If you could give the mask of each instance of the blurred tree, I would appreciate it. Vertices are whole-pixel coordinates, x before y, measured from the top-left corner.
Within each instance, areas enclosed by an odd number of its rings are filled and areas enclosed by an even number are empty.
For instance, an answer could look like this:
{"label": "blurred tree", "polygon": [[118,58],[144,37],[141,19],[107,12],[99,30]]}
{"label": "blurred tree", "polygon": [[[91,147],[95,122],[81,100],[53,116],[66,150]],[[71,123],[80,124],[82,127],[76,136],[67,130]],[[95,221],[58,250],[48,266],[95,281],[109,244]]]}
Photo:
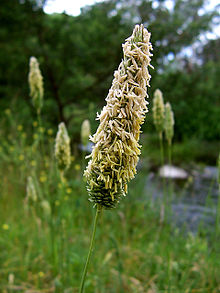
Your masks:
{"label": "blurred tree", "polygon": [[208,2],[207,0],[195,0],[189,1],[175,0],[171,1],[161,0],[149,0],[151,1],[141,0],[138,1],[134,0],[112,0],[116,5],[116,10],[121,12],[123,20],[129,22],[132,20],[136,22],[144,23],[152,34],[152,41],[154,49],[154,57],[153,61],[156,68],[158,66],[163,67],[164,59],[168,54],[173,53],[174,57],[186,47],[190,46],[194,41],[198,40],[199,35],[212,30],[214,19],[219,16],[215,9],[208,11],[205,8]]}
{"label": "blurred tree", "polygon": [[[83,8],[80,15],[76,17],[70,16],[64,13],[48,15],[43,12],[45,1],[23,0],[11,0],[1,2],[0,23],[0,37],[1,41],[0,64],[2,70],[0,74],[0,108],[10,107],[12,102],[16,104],[16,110],[26,120],[31,114],[32,106],[30,100],[27,80],[28,70],[28,63],[30,56],[37,56],[44,77],[45,91],[45,102],[43,113],[47,114],[47,120],[56,124],[60,121],[71,123],[73,132],[79,133],[81,122],[88,117],[89,110],[95,112],[98,105],[104,102],[113,77],[113,73],[121,59],[121,44],[130,33],[136,22],[143,22],[151,32],[154,49],[153,63],[155,70],[151,72],[153,76],[151,83],[153,91],[157,87],[161,88],[167,98],[173,103],[173,107],[181,117],[181,125],[176,122],[176,131],[181,138],[185,133],[184,126],[190,132],[193,128],[188,121],[184,121],[183,110],[189,113],[197,108],[193,106],[204,102],[204,94],[201,90],[204,80],[204,68],[211,74],[206,76],[209,84],[209,94],[216,98],[216,75],[219,70],[217,64],[208,65],[205,60],[201,65],[194,66],[187,60],[183,63],[181,52],[198,40],[200,35],[210,30],[216,15],[215,11],[205,11],[206,0],[180,1],[182,0],[169,1],[172,5],[168,6],[167,1],[158,1],[110,0]],[[198,130],[207,117],[201,112],[201,118],[194,123]],[[212,139],[219,137],[215,131],[210,136],[206,130],[200,137]],[[200,58],[207,59],[209,49],[205,47]],[[170,64],[167,59],[170,53],[174,60]],[[193,93],[198,98],[189,100]],[[211,49],[214,43],[209,43]],[[213,80],[208,80],[211,75]]]}
{"label": "blurred tree", "polygon": [[41,53],[44,59],[43,64],[48,79],[46,83],[51,96],[57,102],[60,119],[68,123],[73,116],[73,107],[84,107],[88,108],[90,102],[99,102],[106,95],[112,79],[112,74],[120,60],[121,52],[121,42],[126,36],[126,25],[120,22],[121,18],[120,15],[109,17],[108,13],[110,9],[111,3],[100,3],[90,8],[83,9],[81,14],[77,17],[72,17],[65,14],[56,14],[46,16],[38,31],[38,38],[40,43]]}
{"label": "blurred tree", "polygon": [[220,125],[219,121],[220,113],[220,89],[218,85],[219,83],[220,69],[220,62],[209,61],[202,66],[192,64],[191,71],[183,70],[180,69],[172,71],[167,70],[166,73],[156,75],[154,80],[154,84],[163,89],[165,99],[172,103],[175,114],[175,138],[183,138],[187,139],[195,137],[196,139],[205,140],[220,140]]}
{"label": "blurred tree", "polygon": [[196,58],[200,60],[202,65],[205,64],[210,61],[217,62],[219,62],[220,60],[219,47],[220,49],[220,38],[216,39],[213,39],[207,42],[203,47],[199,47],[197,50],[195,58]]}
{"label": "blurred tree", "polygon": [[0,49],[0,65],[1,69],[0,74],[0,93],[1,105],[7,104],[13,100],[19,100],[18,106],[19,105],[27,110],[26,103],[29,103],[27,78],[28,70],[28,64],[31,53],[36,46],[36,28],[44,13],[39,2],[31,1],[23,1],[11,0],[1,2],[0,19],[0,38],[1,42]]}

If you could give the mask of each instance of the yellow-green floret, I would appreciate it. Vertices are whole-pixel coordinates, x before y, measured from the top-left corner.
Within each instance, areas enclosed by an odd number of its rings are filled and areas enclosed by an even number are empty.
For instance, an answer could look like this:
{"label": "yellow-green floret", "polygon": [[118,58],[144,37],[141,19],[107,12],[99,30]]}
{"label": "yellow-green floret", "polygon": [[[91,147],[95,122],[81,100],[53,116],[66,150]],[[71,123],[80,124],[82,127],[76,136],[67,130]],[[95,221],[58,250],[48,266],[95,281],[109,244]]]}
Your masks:
{"label": "yellow-green floret", "polygon": [[92,152],[90,156],[91,158],[85,171],[85,175],[87,178],[88,186],[89,200],[105,208],[111,208],[115,207],[121,197],[127,193],[127,183],[136,175],[136,166],[138,162],[140,153],[140,146],[138,142],[140,133],[140,128],[144,121],[148,103],[145,99],[147,96],[147,86],[149,86],[150,75],[148,71],[150,64],[150,60],[152,47],[150,41],[150,33],[141,25],[136,25],[132,34],[125,42],[122,46],[124,55],[123,59],[114,75],[113,82],[106,99],[106,105],[97,119],[100,120],[100,124],[96,132],[91,139],[95,144]]}
{"label": "yellow-green floret", "polygon": [[32,99],[33,104],[36,109],[38,114],[40,114],[41,109],[43,105],[43,96],[44,92],[43,85],[43,78],[40,71],[39,66],[38,60],[34,57],[31,57],[30,60],[29,64],[30,68],[29,75],[28,77],[30,90],[30,95]]}

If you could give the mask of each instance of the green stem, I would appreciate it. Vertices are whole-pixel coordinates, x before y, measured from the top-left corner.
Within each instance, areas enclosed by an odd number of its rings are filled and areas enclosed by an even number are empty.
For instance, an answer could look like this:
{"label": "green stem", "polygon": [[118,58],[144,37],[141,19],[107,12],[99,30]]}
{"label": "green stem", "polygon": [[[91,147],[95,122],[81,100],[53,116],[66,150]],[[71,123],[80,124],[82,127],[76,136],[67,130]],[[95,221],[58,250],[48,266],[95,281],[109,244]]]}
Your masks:
{"label": "green stem", "polygon": [[[58,234],[60,236],[59,249],[58,247],[59,252],[57,255],[57,259],[59,272],[61,276],[62,281],[64,282],[64,260],[65,242],[65,237],[64,233],[65,233],[64,225],[62,221],[62,218],[65,219],[65,215],[64,210],[63,212],[64,207],[62,204],[59,208],[57,216],[58,218],[58,224],[59,222],[58,229],[59,229]],[[60,202],[65,195],[65,178],[63,169],[61,172],[59,169],[60,181],[61,185],[61,189],[58,193],[58,196],[57,198]]]}
{"label": "green stem", "polygon": [[96,230],[98,217],[100,213],[101,209],[102,208],[98,205],[97,207],[96,214],[94,222],[92,235],[91,239],[90,246],[87,258],[84,269],[83,274],[81,280],[80,288],[79,293],[83,293],[84,289],[84,286],[87,273],[88,267],[90,260],[90,259],[93,249],[94,242]]}
{"label": "green stem", "polygon": [[162,132],[159,133],[160,147],[160,152],[161,166],[165,165],[164,164],[164,154],[163,145],[163,141]]}
{"label": "green stem", "polygon": [[50,224],[50,238],[51,244],[50,242],[51,246],[52,261],[54,268],[55,272],[56,270],[56,258],[55,245],[55,241],[54,224],[53,218],[51,215]]}
{"label": "green stem", "polygon": [[219,232],[220,218],[220,182],[219,184],[219,193],[217,205],[216,214],[216,225],[215,229],[216,227],[215,232],[215,242],[217,243],[218,238],[219,234],[220,230]]}
{"label": "green stem", "polygon": [[[83,177],[83,173],[85,169],[86,161],[85,157],[86,155],[86,151],[82,150],[82,175]],[[83,146],[84,148],[84,145]]]}
{"label": "green stem", "polygon": [[44,140],[43,142],[44,138],[44,135],[42,131],[43,127],[42,124],[43,126],[40,113],[39,112],[37,113],[38,117],[37,115],[38,119],[38,123],[39,127],[38,125],[39,137],[39,142],[40,146],[43,156],[45,155],[44,144]]}
{"label": "green stem", "polygon": [[171,142],[168,142],[168,160],[170,167],[172,163],[171,154],[171,146],[172,146]]}
{"label": "green stem", "polygon": [[[164,211],[166,206],[165,191],[165,178],[164,175],[162,180],[163,182],[163,197],[160,213],[160,218],[161,216],[160,220],[161,224],[164,220],[164,215],[165,211]],[[163,135],[161,131],[159,134],[160,147],[160,151],[161,167],[165,166],[164,165],[164,157],[163,140]]]}
{"label": "green stem", "polygon": [[[168,142],[168,163],[171,169],[172,162],[171,151],[172,147],[172,143],[170,142]],[[172,180],[170,175],[169,178],[169,202],[170,200],[169,205],[172,199],[172,193],[173,192],[172,188],[173,190],[172,185]]]}
{"label": "green stem", "polygon": [[[219,155],[217,162],[218,172],[218,179],[217,179],[219,190],[219,194],[217,202],[216,217],[215,236],[215,240],[216,246],[218,242],[218,238],[220,233],[219,229],[220,221],[220,152]],[[217,247],[215,247],[216,249],[217,251]]]}

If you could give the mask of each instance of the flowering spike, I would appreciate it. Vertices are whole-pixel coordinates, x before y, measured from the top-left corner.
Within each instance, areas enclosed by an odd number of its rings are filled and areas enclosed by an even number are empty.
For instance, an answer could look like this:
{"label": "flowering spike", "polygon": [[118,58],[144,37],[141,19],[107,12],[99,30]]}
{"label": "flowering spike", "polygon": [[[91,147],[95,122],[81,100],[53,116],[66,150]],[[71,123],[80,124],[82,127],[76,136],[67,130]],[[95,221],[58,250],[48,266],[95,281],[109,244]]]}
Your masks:
{"label": "flowering spike", "polygon": [[29,75],[28,77],[30,90],[30,95],[32,99],[34,107],[36,108],[38,114],[40,114],[41,109],[43,104],[43,96],[44,92],[43,85],[43,78],[40,70],[38,61],[35,57],[31,57],[30,59],[29,66],[30,66]]}
{"label": "flowering spike", "polygon": [[63,122],[59,124],[58,130],[55,143],[55,155],[57,162],[58,168],[60,171],[62,173],[69,168],[71,161],[71,160],[70,139],[68,135],[68,133],[64,123]]}
{"label": "flowering spike", "polygon": [[156,129],[161,136],[162,134],[162,133],[164,129],[164,120],[165,116],[164,109],[164,104],[162,92],[158,89],[156,89],[155,93],[154,91],[153,108],[153,118]]}
{"label": "flowering spike", "polygon": [[41,205],[43,212],[46,217],[49,217],[51,214],[51,208],[50,204],[47,200],[43,200],[41,203]]}
{"label": "flowering spike", "polygon": [[169,145],[171,145],[173,136],[174,134],[174,116],[170,103],[167,102],[165,106],[165,120],[164,125],[165,135]]}
{"label": "flowering spike", "polygon": [[33,201],[34,202],[38,201],[37,200],[37,194],[36,189],[34,184],[33,179],[30,175],[27,180],[26,193],[28,201],[29,199]]}
{"label": "flowering spike", "polygon": [[87,178],[88,186],[89,200],[93,202],[97,205],[108,209],[115,207],[121,197],[125,195],[127,191],[127,183],[133,178],[136,173],[136,166],[138,162],[140,153],[140,146],[138,143],[140,132],[140,125],[144,123],[145,115],[148,111],[147,106],[148,102],[144,98],[148,97],[145,86],[149,86],[150,75],[148,71],[148,66],[150,66],[151,54],[152,47],[150,41],[150,33],[145,29],[143,25],[136,25],[132,34],[125,42],[122,46],[123,48],[124,57],[117,70],[114,74],[113,82],[106,99],[107,104],[98,117],[100,124],[96,132],[91,139],[95,144],[92,152],[90,156],[91,158],[84,173]]}
{"label": "flowering spike", "polygon": [[87,119],[83,121],[81,128],[81,141],[84,147],[85,146],[89,143],[88,142],[89,138],[91,134],[90,125],[90,123],[88,119]]}

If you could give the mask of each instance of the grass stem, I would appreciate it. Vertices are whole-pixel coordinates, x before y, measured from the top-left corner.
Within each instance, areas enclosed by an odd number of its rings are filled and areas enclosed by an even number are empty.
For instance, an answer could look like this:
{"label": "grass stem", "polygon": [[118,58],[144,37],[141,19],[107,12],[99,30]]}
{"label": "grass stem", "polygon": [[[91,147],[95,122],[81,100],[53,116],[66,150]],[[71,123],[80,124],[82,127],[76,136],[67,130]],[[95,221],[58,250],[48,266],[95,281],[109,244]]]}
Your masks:
{"label": "grass stem", "polygon": [[[168,142],[168,163],[170,168],[170,172],[171,174],[172,159],[172,143],[170,142]],[[169,176],[169,205],[171,204],[172,200],[172,195],[173,191],[172,180],[171,175],[170,173]]]}
{"label": "grass stem", "polygon": [[218,243],[218,239],[220,232],[220,228],[219,230],[220,224],[220,182],[219,185],[219,194],[217,204],[216,215],[216,219],[215,234],[215,242],[216,244]]}
{"label": "grass stem", "polygon": [[88,267],[90,260],[93,249],[94,242],[96,230],[98,217],[101,211],[101,207],[99,206],[97,206],[97,208],[94,222],[92,234],[90,245],[90,246],[87,258],[84,269],[83,274],[81,279],[80,290],[79,288],[79,293],[83,293],[84,289],[84,286],[86,278]]}
{"label": "grass stem", "polygon": [[162,132],[159,133],[160,148],[160,153],[161,165],[163,168],[164,164],[164,156],[163,143],[163,139]]}
{"label": "grass stem", "polygon": [[44,132],[43,125],[40,113],[37,113],[38,126],[39,136],[39,144],[43,155],[45,155],[44,144],[44,137],[43,130]]}
{"label": "grass stem", "polygon": [[[163,196],[161,208],[160,215],[160,223],[163,223],[164,219],[164,212],[166,204],[165,191],[165,178],[164,175],[162,180],[163,182]],[[160,149],[160,155],[161,163],[161,167],[164,167],[164,155],[163,140],[163,136],[162,132],[159,133]]]}

